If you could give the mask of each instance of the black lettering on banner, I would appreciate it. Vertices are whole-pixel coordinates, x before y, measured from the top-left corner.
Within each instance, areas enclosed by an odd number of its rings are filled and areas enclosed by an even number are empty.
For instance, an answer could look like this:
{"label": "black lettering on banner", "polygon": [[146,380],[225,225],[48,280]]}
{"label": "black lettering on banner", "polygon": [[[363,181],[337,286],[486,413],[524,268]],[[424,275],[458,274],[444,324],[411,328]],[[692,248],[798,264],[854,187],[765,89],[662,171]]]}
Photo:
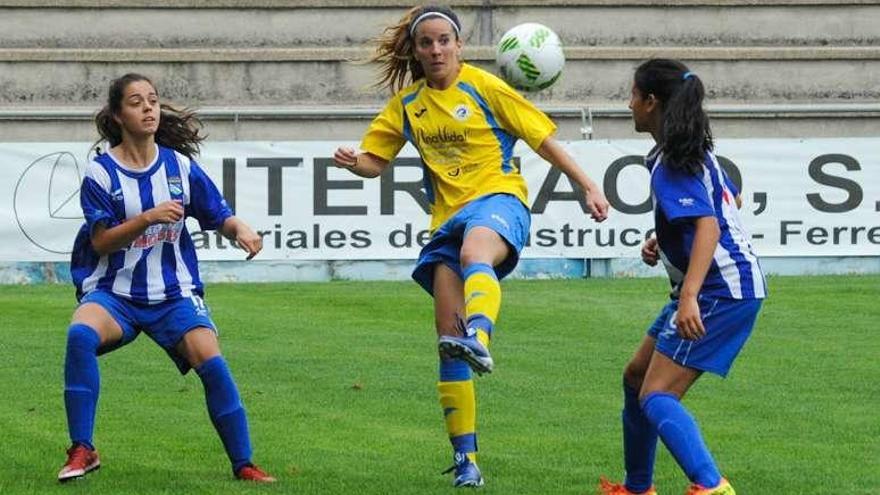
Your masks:
{"label": "black lettering on banner", "polygon": [[[210,247],[210,243],[208,239],[208,234],[204,231],[195,231],[190,234],[193,244],[195,249],[205,249]],[[259,231],[259,235],[263,236],[263,233]]]}
{"label": "black lettering on banner", "polygon": [[222,158],[222,166],[223,196],[230,208],[235,212],[236,198],[236,162],[235,158]]}
{"label": "black lettering on banner", "polygon": [[569,183],[572,188],[572,192],[556,192],[555,190],[562,173],[557,167],[551,167],[536,197],[531,209],[532,213],[540,214],[545,212],[547,205],[550,201],[578,201],[583,212],[585,213],[589,212],[583,192],[579,187],[566,177]]}
{"label": "black lettering on banner", "polygon": [[412,247],[414,242],[423,248],[430,240],[430,231],[426,229],[414,233],[412,223],[406,223],[402,229],[397,229],[393,230],[389,233],[388,240],[389,245],[395,248],[408,248]]}
{"label": "black lettering on banner", "polygon": [[396,229],[389,233],[389,237],[388,239],[389,245],[395,248],[406,248],[412,246],[412,225],[408,222],[403,229]]}
{"label": "black lettering on banner", "polygon": [[247,158],[246,165],[249,168],[267,168],[267,175],[268,211],[268,215],[273,216],[278,216],[282,215],[283,193],[282,194],[283,179],[283,169],[287,167],[298,167],[302,166],[303,158]]}
{"label": "black lettering on banner", "polygon": [[788,228],[791,226],[797,227],[803,225],[803,221],[781,221],[780,226],[780,244],[784,246],[788,244],[788,240],[789,236],[798,235],[803,232],[799,229],[795,230]]}
{"label": "black lettering on banner", "polygon": [[542,247],[553,247],[556,243],[556,239],[554,235],[554,231],[551,229],[539,229],[536,234],[538,239],[536,242],[536,245]]}
{"label": "black lettering on banner", "polygon": [[828,231],[822,227],[813,227],[806,230],[807,243],[814,245],[822,245],[826,243],[828,235]]}
{"label": "black lettering on banner", "polygon": [[652,205],[649,188],[645,191],[649,193],[645,201],[636,205],[632,205],[624,202],[620,196],[617,185],[620,172],[627,167],[634,165],[645,167],[644,157],[637,155],[628,155],[618,159],[611,163],[606,172],[603,179],[603,189],[608,200],[612,208],[622,213],[629,214],[643,214],[651,211]]}
{"label": "black lettering on banner", "polygon": [[823,170],[827,164],[836,163],[842,164],[849,171],[856,171],[861,170],[860,164],[851,156],[840,154],[826,154],[815,158],[809,165],[809,175],[816,182],[820,184],[841,189],[848,193],[847,199],[840,203],[829,203],[823,200],[820,193],[810,193],[805,196],[813,208],[819,211],[829,213],[841,213],[853,210],[861,204],[863,197],[863,191],[857,182],[838,176],[828,174]]}
{"label": "black lettering on banner", "polygon": [[286,242],[286,247],[289,249],[308,249],[308,236],[306,232],[302,230],[292,230],[287,233],[288,238]]}
{"label": "black lettering on banner", "polygon": [[418,232],[416,237],[416,241],[419,246],[423,248],[430,242],[431,238],[431,233],[427,228]]}
{"label": "black lettering on banner", "polygon": [[313,204],[314,214],[316,216],[326,215],[328,216],[341,215],[367,215],[367,206],[332,206],[328,204],[328,190],[363,190],[363,180],[329,180],[327,170],[332,167],[335,168],[333,164],[333,160],[329,158],[314,158]]}
{"label": "black lettering on banner", "polygon": [[341,248],[345,246],[347,237],[345,233],[341,231],[337,230],[332,230],[327,232],[324,239],[324,245],[330,248],[335,249]]}
{"label": "black lettering on banner", "polygon": [[[630,247],[639,246],[643,240],[640,237],[640,231],[637,229],[631,228],[627,228],[622,230],[620,236],[620,240],[621,244]],[[628,240],[628,236],[631,232],[635,237],[632,241]]]}
{"label": "black lettering on banner", "polygon": [[351,232],[351,247],[361,249],[367,248],[371,246],[372,242],[370,238],[370,232],[363,230],[355,230]]}
{"label": "black lettering on banner", "polygon": [[380,203],[380,209],[381,215],[395,215],[395,192],[400,191],[405,192],[411,196],[426,214],[429,213],[429,205],[427,195],[423,186],[423,179],[421,178],[415,181],[407,181],[399,182],[395,180],[395,170],[399,167],[419,168],[424,176],[425,171],[420,158],[398,158],[392,162],[390,166],[380,175],[380,188],[381,192]]}

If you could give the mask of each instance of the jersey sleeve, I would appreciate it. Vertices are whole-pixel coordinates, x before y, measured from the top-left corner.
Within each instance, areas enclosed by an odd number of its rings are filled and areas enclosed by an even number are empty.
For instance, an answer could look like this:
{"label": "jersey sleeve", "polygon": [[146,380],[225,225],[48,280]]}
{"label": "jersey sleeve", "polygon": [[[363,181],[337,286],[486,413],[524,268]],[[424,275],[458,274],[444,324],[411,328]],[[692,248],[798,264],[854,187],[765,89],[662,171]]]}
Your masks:
{"label": "jersey sleeve", "polygon": [[658,205],[662,210],[669,221],[673,222],[688,219],[715,215],[714,207],[707,188],[700,176],[680,171],[671,170],[667,167],[660,166],[655,172],[652,186]]}
{"label": "jersey sleeve", "polygon": [[232,216],[233,212],[211,179],[195,161],[191,161],[189,176],[189,184],[190,200],[185,212],[186,216],[195,217],[203,230],[217,230],[222,226],[226,219]]}
{"label": "jersey sleeve", "polygon": [[364,136],[361,143],[361,149],[387,161],[393,160],[407,141],[404,132],[404,111],[402,102],[399,96],[395,96],[371,123]]}
{"label": "jersey sleeve", "polygon": [[491,78],[487,78],[488,89],[485,93],[492,107],[501,126],[514,135],[523,140],[534,150],[538,149],[545,140],[556,132],[557,126],[547,115],[513,88],[492,75]]}
{"label": "jersey sleeve", "polygon": [[96,225],[101,224],[106,228],[110,228],[119,224],[120,222],[113,213],[114,209],[111,195],[96,180],[87,175],[83,180],[80,191],[80,200],[81,206],[89,232],[92,232]]}

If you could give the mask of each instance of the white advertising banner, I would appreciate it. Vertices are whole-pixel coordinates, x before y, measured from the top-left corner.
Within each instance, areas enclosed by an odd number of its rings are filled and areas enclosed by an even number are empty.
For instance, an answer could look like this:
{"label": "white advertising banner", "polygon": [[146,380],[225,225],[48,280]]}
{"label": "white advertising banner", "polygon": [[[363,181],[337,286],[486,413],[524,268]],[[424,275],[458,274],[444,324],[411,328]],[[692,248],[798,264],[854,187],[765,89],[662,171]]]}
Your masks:
{"label": "white advertising banner", "polygon": [[[422,187],[423,170],[414,149],[407,146],[389,170],[377,179],[363,179],[332,165],[332,152],[343,142],[215,142],[206,144],[199,160],[238,215],[264,236],[264,249],[258,260],[414,259],[428,238],[427,202]],[[715,151],[742,192],[744,202],[741,212],[760,256],[839,256],[880,255],[880,138],[845,139],[752,139],[718,140]],[[534,258],[609,258],[638,256],[638,246],[653,227],[647,170],[641,164],[652,143],[646,139],[564,142],[565,148],[606,193],[613,207],[608,221],[597,225],[585,213],[569,182],[521,142],[515,152],[529,185],[532,222],[530,242],[523,256]],[[0,261],[67,261],[74,237],[82,221],[78,191],[90,143],[0,143],[0,236]],[[191,219],[188,225],[202,260],[242,260],[244,254],[214,232],[202,233]]]}

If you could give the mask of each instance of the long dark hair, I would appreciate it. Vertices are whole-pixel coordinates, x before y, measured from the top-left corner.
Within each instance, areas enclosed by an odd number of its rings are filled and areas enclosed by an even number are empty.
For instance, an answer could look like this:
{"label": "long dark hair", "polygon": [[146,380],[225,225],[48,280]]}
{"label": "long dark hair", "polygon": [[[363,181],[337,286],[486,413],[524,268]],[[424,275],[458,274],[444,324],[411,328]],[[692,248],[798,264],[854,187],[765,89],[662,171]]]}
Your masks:
{"label": "long dark hair", "polygon": [[700,78],[679,61],[666,59],[651,59],[638,66],[634,79],[635,87],[645,96],[652,94],[661,102],[663,111],[660,147],[665,157],[664,164],[695,174],[701,171],[705,153],[713,149],[713,140],[708,117],[703,108],[705,90]]}
{"label": "long dark hair", "polygon": [[450,8],[443,6],[428,5],[412,8],[395,24],[385,28],[382,34],[373,41],[378,45],[374,54],[367,61],[380,64],[380,74],[375,86],[381,88],[389,88],[393,93],[406,86],[408,82],[414,82],[424,77],[424,71],[418,60],[413,56],[414,44],[411,34],[412,22],[426,13],[435,12],[442,14],[452,20],[455,24],[456,40],[461,30],[461,24],[456,14]]}
{"label": "long dark hair", "polygon": [[[201,123],[193,111],[185,108],[179,109],[168,104],[160,103],[160,116],[158,129],[155,135],[155,140],[158,144],[175,150],[190,158],[194,158],[199,153],[200,143],[206,138],[200,133]],[[100,142],[106,140],[112,148],[122,143],[123,137],[121,126],[114,118],[120,111],[125,90],[130,83],[141,81],[145,81],[155,88],[155,84],[148,77],[135,73],[129,73],[112,81],[109,88],[107,101],[103,108],[96,114],[95,121],[98,133],[101,137],[95,144],[96,149]]]}

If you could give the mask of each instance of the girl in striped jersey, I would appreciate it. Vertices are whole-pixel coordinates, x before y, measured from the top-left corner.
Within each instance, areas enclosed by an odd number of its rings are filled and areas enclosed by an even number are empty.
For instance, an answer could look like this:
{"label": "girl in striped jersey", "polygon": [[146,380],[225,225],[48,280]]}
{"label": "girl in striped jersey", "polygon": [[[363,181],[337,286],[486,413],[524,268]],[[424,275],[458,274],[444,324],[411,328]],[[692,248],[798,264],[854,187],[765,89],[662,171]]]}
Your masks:
{"label": "girl in striped jersey", "polygon": [[671,301],[664,307],[624,371],[624,407],[622,415],[626,479],[621,485],[602,480],[600,489],[608,495],[657,494],[652,485],[655,449],[659,436],[690,480],[688,495],[731,495],[736,492],[720,474],[695,421],[680,400],[705,370],[724,377],[750,334],[766,293],[764,276],[737,211],[741,199],[713,153],[713,144],[707,116],[702,108],[704,89],[699,77],[678,61],[656,59],[644,63],[636,70],[630,104],[637,132],[650,132],[657,144],[645,161],[651,171],[651,188],[654,205],[656,235],[644,243],[641,253],[644,262],[652,266],[662,259],[672,283]]}
{"label": "girl in striped jersey", "polygon": [[262,249],[261,237],[234,215],[208,176],[193,159],[202,140],[194,115],[160,103],[154,84],[144,76],[129,73],[111,83],[107,105],[96,116],[97,131],[111,147],[88,164],[80,193],[85,222],[75,241],[71,267],[79,304],[69,325],[65,365],[65,404],[72,447],[57,479],[62,482],[81,477],[101,466],[92,439],[100,384],[97,356],[131,343],[142,330],[167,352],[183,374],[194,368],[204,384],[208,412],[231,461],[234,475],[239,479],[271,483],[274,479],[252,464],[247,419],[234,381],[220,351],[215,326],[204,301],[195,248],[183,222],[187,216],[196,217],[203,229],[215,229],[247,251],[249,260]]}

